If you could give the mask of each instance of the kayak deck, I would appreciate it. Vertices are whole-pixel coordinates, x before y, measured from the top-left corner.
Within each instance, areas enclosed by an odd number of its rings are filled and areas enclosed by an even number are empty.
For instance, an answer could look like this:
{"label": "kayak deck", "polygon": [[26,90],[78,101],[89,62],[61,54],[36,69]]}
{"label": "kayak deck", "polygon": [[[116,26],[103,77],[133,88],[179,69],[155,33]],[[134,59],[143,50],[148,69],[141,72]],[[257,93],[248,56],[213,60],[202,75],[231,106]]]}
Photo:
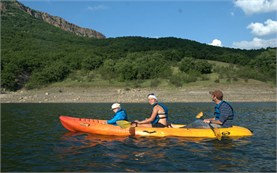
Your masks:
{"label": "kayak deck", "polygon": [[[90,119],[86,118],[77,118],[66,116],[60,116],[60,120],[63,126],[68,130],[74,132],[84,132],[88,133],[104,135],[125,136],[144,136],[163,137],[167,136],[186,137],[212,138],[216,138],[215,134],[211,129],[189,128],[185,128],[185,125],[173,125],[173,128],[155,128],[135,127],[131,127],[123,129],[122,127],[107,124],[103,124],[107,120]],[[233,126],[229,128],[218,128],[223,137],[240,137],[251,136],[254,134],[248,129],[243,127],[237,126]]]}

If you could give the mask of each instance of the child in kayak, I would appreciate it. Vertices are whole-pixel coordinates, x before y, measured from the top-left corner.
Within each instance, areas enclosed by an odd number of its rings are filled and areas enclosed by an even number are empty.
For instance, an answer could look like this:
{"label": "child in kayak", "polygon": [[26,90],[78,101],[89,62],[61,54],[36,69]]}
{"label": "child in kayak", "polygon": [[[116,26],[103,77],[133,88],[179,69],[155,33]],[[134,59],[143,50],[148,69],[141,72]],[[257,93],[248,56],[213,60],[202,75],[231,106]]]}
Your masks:
{"label": "child in kayak", "polygon": [[114,114],[112,119],[106,121],[108,122],[105,123],[117,126],[116,121],[123,120],[129,121],[128,120],[128,119],[126,111],[123,109],[121,107],[119,103],[115,103],[111,106],[111,110],[114,110],[112,111],[116,114]]}
{"label": "child in kayak", "polygon": [[154,93],[150,93],[152,94],[148,94],[148,100],[149,104],[153,106],[153,108],[152,113],[150,117],[145,119],[146,120],[139,121],[137,120],[132,123],[132,126],[135,127],[159,127],[164,128],[162,127],[167,127],[168,117],[168,108],[164,105],[158,102],[158,100]]}

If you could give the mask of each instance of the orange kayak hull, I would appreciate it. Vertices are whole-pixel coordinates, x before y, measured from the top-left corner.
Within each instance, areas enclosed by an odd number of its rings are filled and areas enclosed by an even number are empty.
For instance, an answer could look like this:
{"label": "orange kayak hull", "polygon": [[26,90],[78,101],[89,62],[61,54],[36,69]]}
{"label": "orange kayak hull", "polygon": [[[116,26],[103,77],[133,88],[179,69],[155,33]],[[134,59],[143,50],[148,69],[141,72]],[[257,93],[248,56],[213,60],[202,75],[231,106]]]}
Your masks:
{"label": "orange kayak hull", "polygon": [[60,120],[63,126],[63,127],[72,132],[83,132],[96,134],[105,135],[125,136],[129,136],[130,134],[129,129],[123,129],[118,126],[111,125],[107,124],[102,124],[107,121],[105,120],[92,119],[82,118],[77,118],[66,116],[60,116]]}

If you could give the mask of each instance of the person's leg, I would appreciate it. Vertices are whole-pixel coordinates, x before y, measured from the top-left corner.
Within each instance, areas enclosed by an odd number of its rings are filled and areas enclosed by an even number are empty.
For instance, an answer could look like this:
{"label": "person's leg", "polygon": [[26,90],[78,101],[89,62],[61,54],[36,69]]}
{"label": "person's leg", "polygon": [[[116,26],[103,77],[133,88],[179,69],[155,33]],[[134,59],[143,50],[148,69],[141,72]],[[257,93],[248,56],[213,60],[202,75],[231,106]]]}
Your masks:
{"label": "person's leg", "polygon": [[159,123],[155,124],[153,124],[152,127],[155,128],[163,128],[168,127],[166,125]]}
{"label": "person's leg", "polygon": [[151,128],[152,126],[152,124],[138,124],[137,128],[138,127],[144,127]]}
{"label": "person's leg", "polygon": [[139,124],[135,122],[133,122],[131,123],[132,127],[148,127],[146,128],[152,127],[152,124]]}
{"label": "person's leg", "polygon": [[195,121],[191,123],[184,127],[185,128],[210,128],[208,124],[203,122],[203,120],[195,120]]}
{"label": "person's leg", "polygon": [[211,124],[211,126],[213,126],[215,128],[221,128],[222,126],[218,124]]}

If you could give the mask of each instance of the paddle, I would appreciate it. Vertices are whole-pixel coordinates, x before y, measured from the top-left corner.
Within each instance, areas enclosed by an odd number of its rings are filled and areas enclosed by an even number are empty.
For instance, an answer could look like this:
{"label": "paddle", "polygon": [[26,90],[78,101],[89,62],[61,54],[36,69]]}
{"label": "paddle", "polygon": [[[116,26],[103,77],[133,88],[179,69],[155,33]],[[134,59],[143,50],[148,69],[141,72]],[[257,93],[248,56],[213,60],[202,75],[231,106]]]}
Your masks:
{"label": "paddle", "polygon": [[204,112],[199,112],[196,116],[197,119],[204,119],[202,118],[204,114],[202,113]]}
{"label": "paddle", "polygon": [[[125,128],[133,127],[131,126],[132,122],[129,122],[125,120],[120,120],[116,122],[118,126],[119,126],[124,129]],[[170,125],[174,128],[182,128],[187,125],[179,124],[172,124]]]}
{"label": "paddle", "polygon": [[[127,128],[131,127],[132,122],[129,122],[125,120],[120,120],[116,122],[118,126],[119,126],[124,129]],[[170,124],[174,127],[172,128],[181,128],[185,126],[186,125],[181,124],[183,125],[179,124],[174,124],[176,125]],[[197,119],[199,119],[203,116],[203,112],[199,112],[196,116]]]}
{"label": "paddle", "polygon": [[213,131],[217,139],[220,140],[222,139],[222,135],[219,129],[217,128],[212,126],[210,122],[209,124],[208,124]]}
{"label": "paddle", "polygon": [[[219,129],[215,127],[212,126],[210,122],[209,124],[208,124],[214,133],[217,139],[220,140],[222,139],[222,134],[221,134]],[[199,112],[196,116],[197,119],[204,119],[202,118],[204,114],[202,113],[204,112]]]}
{"label": "paddle", "polygon": [[131,127],[131,123],[133,122],[129,122],[125,120],[118,120],[120,121],[116,121],[117,125],[124,129],[124,128],[128,128]]}

